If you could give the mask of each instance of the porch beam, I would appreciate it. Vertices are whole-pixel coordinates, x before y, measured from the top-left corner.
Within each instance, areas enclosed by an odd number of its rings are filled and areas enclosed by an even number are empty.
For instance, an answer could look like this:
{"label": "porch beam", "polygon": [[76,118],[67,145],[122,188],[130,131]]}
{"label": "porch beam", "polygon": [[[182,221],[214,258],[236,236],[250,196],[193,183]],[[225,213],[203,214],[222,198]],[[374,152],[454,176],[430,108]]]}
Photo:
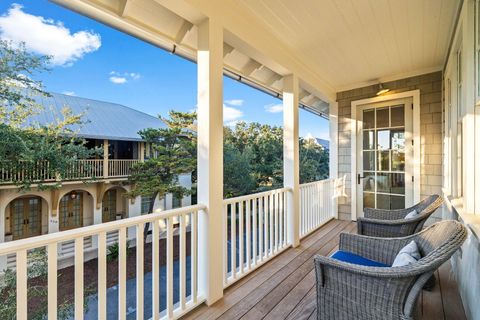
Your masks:
{"label": "porch beam", "polygon": [[198,202],[206,206],[206,210],[199,214],[198,247],[198,260],[199,292],[205,296],[207,305],[211,305],[223,296],[223,261],[222,257],[223,225],[222,207],[223,197],[223,28],[216,20],[207,19],[199,25],[198,36],[197,68],[198,76],[198,171]]}
{"label": "porch beam", "polygon": [[294,247],[299,246],[299,225],[300,221],[299,184],[299,116],[299,81],[295,74],[284,76],[283,105],[284,124],[283,145],[284,171],[284,186],[291,189],[287,197],[287,217],[288,233],[287,238],[289,243]]}

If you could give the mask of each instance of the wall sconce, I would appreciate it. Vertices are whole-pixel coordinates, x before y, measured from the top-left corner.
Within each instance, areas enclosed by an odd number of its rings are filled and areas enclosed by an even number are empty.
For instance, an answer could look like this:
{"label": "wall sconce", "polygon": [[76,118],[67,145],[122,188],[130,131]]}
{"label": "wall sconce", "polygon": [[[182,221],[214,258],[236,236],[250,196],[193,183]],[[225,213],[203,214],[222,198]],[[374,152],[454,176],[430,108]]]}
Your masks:
{"label": "wall sconce", "polygon": [[390,91],[390,89],[384,87],[382,83],[380,83],[379,86],[378,90],[376,94],[377,96],[380,95],[384,94]]}

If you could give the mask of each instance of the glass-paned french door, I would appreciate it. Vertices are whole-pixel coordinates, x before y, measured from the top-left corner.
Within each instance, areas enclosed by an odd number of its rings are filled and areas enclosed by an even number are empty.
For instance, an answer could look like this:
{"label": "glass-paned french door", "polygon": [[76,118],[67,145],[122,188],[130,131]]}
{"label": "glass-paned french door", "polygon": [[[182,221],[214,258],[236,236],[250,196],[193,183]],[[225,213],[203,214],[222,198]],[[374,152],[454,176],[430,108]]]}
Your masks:
{"label": "glass-paned french door", "polygon": [[117,190],[115,189],[111,189],[107,191],[106,190],[102,203],[102,221],[104,222],[115,221],[116,219],[116,206]]}
{"label": "glass-paned french door", "polygon": [[11,231],[14,240],[40,235],[42,226],[42,209],[41,198],[37,197],[31,197],[27,198],[22,198],[12,201],[11,206]]}
{"label": "glass-paned french door", "polygon": [[60,225],[60,230],[66,230],[81,227],[83,226],[83,192],[71,192],[61,198],[59,211],[60,213],[59,221]]}
{"label": "glass-paned french door", "polygon": [[411,98],[362,106],[358,113],[357,150],[357,189],[358,209],[362,211],[366,207],[382,209],[400,209],[410,205],[413,199],[413,183],[412,179],[413,163],[412,124],[412,107]]}

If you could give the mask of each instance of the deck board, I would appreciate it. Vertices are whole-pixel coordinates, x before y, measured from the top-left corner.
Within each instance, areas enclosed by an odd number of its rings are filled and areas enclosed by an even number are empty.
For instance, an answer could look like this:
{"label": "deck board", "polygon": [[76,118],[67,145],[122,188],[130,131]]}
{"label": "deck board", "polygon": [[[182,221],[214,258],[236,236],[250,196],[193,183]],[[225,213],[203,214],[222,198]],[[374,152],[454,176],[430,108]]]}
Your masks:
{"label": "deck board", "polygon": [[[352,222],[333,220],[303,240],[299,247],[288,249],[277,257],[235,283],[225,290],[223,299],[209,307],[202,305],[184,317],[184,319],[288,319],[316,319],[315,286],[314,266],[312,262],[314,254],[328,255],[338,247],[338,234],[342,232],[356,232],[356,225]],[[451,275],[450,265],[447,261],[436,273],[437,284],[431,292],[426,291],[422,292],[419,302],[419,314],[424,319],[466,319],[456,283]]]}

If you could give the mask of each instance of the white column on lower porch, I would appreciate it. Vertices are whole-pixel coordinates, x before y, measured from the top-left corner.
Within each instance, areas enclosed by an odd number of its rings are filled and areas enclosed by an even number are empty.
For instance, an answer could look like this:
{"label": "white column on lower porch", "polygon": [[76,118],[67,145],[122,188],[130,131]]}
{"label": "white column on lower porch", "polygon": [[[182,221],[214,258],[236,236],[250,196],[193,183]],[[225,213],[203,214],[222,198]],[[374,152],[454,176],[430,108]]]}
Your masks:
{"label": "white column on lower porch", "polygon": [[284,77],[283,104],[284,127],[283,138],[284,186],[290,188],[291,192],[288,193],[287,200],[288,242],[294,247],[299,245],[300,206],[299,197],[299,131],[299,82],[297,77],[293,74]]}
{"label": "white column on lower porch", "polygon": [[223,260],[222,256],[223,244],[222,215],[223,203],[223,27],[214,20],[208,19],[199,25],[197,66],[198,70],[198,184],[198,203],[207,206],[206,212],[199,214],[198,247],[199,292],[204,294],[208,305],[212,304],[223,296]]}

